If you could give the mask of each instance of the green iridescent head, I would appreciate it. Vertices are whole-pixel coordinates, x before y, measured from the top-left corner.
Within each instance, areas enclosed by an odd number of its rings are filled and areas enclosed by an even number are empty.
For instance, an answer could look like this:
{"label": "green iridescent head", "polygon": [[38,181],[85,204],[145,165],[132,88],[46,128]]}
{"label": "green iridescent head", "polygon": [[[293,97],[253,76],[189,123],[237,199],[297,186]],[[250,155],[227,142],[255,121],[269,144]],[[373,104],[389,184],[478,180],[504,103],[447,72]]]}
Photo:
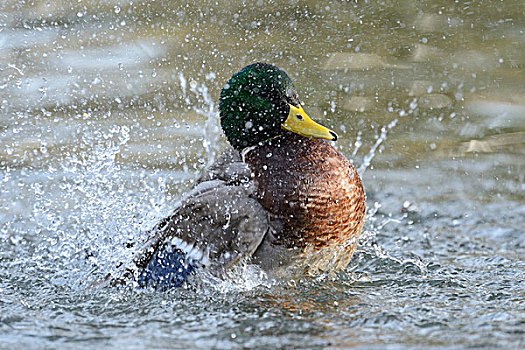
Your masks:
{"label": "green iridescent head", "polygon": [[287,130],[309,137],[336,140],[337,136],[334,132],[312,121],[306,114],[300,105],[297,92],[289,76],[282,70],[272,65],[263,63],[256,63],[245,67],[231,77],[225,85],[221,93],[219,107],[222,128],[231,145],[238,150],[257,145],[269,139],[282,134]]}

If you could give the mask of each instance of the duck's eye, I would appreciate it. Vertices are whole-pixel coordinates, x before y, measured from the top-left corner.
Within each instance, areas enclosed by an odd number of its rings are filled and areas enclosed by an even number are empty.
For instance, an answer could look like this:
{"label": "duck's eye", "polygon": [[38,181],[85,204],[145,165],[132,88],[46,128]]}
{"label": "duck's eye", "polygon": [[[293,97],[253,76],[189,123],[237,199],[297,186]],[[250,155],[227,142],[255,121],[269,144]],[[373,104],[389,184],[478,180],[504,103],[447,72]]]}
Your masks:
{"label": "duck's eye", "polygon": [[303,120],[303,116],[299,114],[297,114],[296,117],[298,120]]}

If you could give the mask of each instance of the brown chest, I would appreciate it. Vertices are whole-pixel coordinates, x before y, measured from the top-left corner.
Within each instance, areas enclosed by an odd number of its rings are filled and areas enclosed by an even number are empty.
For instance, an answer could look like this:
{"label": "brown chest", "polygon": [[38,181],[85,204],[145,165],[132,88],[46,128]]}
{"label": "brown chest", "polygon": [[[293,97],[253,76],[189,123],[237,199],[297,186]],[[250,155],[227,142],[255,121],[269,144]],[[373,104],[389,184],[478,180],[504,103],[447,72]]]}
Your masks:
{"label": "brown chest", "polygon": [[365,203],[364,191],[358,175],[348,160],[325,141],[310,139],[294,135],[286,136],[268,143],[251,151],[246,157],[246,161],[254,173],[259,201],[270,214],[272,219],[282,226],[282,230],[276,237],[277,243],[298,247],[311,246],[319,248],[329,244],[341,244],[359,233],[364,219]]}

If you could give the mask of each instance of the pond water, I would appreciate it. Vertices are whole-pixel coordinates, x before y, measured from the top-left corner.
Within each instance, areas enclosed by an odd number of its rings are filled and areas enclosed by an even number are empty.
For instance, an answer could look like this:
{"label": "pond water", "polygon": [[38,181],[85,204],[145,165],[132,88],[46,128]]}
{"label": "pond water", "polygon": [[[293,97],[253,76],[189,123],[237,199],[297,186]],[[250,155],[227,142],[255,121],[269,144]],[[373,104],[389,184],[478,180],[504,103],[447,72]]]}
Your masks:
{"label": "pond water", "polygon": [[[482,2],[398,1],[394,2],[300,1],[203,1],[199,2],[103,0],[90,2],[3,0],[0,9],[0,349],[55,348],[340,348],[387,349],[410,348],[521,348],[525,346],[525,11],[522,1]],[[233,73],[253,61],[265,61],[283,68],[293,79],[308,113],[340,134],[336,146],[359,167],[367,191],[367,222],[360,246],[348,268],[333,279],[305,279],[288,283],[269,281],[247,268],[235,279],[197,290],[186,287],[166,292],[87,287],[131,258],[133,251],[126,243],[143,241],[145,231],[170,212],[179,197],[227,145],[218,126],[216,102],[224,82]]]}

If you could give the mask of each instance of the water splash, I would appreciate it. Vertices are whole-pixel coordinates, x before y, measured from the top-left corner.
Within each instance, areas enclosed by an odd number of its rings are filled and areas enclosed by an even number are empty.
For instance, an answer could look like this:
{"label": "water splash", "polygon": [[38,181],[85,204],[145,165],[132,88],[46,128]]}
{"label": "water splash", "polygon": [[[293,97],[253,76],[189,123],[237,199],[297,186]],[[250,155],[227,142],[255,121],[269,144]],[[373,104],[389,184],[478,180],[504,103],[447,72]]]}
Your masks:
{"label": "water splash", "polygon": [[63,273],[57,274],[70,285],[81,286],[91,282],[102,274],[114,269],[117,264],[131,258],[132,250],[127,248],[127,242],[141,241],[140,232],[158,220],[159,213],[166,204],[166,196],[159,190],[164,184],[164,178],[152,172],[143,171],[130,178],[125,170],[117,163],[117,157],[130,138],[130,129],[126,126],[113,125],[106,129],[93,130],[85,126],[79,141],[81,152],[69,154],[60,164],[61,169],[48,170],[46,176],[54,185],[44,191],[38,185],[34,185],[35,197],[32,214],[32,220],[38,228],[43,243],[38,244],[33,258],[37,257],[44,267],[55,269]]}
{"label": "water splash", "polygon": [[[367,155],[363,158],[363,163],[359,166],[358,171],[362,175],[370,165],[372,160],[375,156],[376,152],[378,148],[386,139],[388,133],[392,128],[396,126],[398,119],[394,119],[393,121],[389,123],[386,127],[384,125],[381,129],[381,134],[376,137],[376,141],[372,147]],[[358,152],[355,149],[354,153]]]}
{"label": "water splash", "polygon": [[358,151],[362,145],[361,136],[362,138],[362,132],[363,131],[359,130],[354,143],[354,149],[351,155],[352,160],[356,155]]}
{"label": "water splash", "polygon": [[[40,237],[31,259],[37,261],[37,268],[56,271],[52,274],[54,283],[82,288],[108,273],[114,272],[118,265],[129,262],[140,243],[146,238],[144,233],[172,210],[172,198],[165,192],[167,178],[164,172],[174,172],[160,169],[126,169],[119,160],[122,152],[127,147],[132,135],[134,126],[110,125],[95,122],[85,124],[78,132],[77,151],[67,153],[57,168],[50,167],[44,173],[52,188],[44,188],[36,181],[32,186],[35,198],[31,216]],[[206,159],[204,163],[209,164],[214,161],[217,140],[220,135],[215,107],[206,85],[191,81],[189,90],[193,96],[187,95],[185,78],[182,73],[179,77],[187,106],[203,117],[203,143]],[[103,116],[99,119],[105,120],[109,116]]]}
{"label": "water splash", "polygon": [[[386,217],[377,215],[382,207],[382,203],[374,202],[372,207],[367,210],[366,219],[366,223],[367,229],[363,231],[358,244],[358,252],[365,255],[369,255],[374,263],[380,262],[398,270],[403,271],[407,268],[415,268],[418,274],[424,276],[427,274],[427,267],[430,263],[423,261],[419,256],[412,254],[409,258],[404,255],[397,257],[393,256],[391,251],[385,248],[377,241],[377,236],[385,232],[385,226],[392,224],[400,225],[405,224],[410,224],[410,220],[407,221],[411,213],[417,211],[417,207],[409,202],[403,203],[403,209],[400,214],[396,215],[389,213]],[[353,261],[346,271],[352,272],[362,267],[360,263]]]}
{"label": "water splash", "polygon": [[204,83],[198,84],[196,83],[192,85],[190,83],[190,91],[199,99],[199,104],[192,107],[195,112],[205,117],[205,123],[204,127],[205,133],[202,143],[205,149],[207,157],[206,164],[208,167],[212,165],[216,158],[217,143],[221,134],[221,129],[218,122],[218,114],[215,107],[215,104],[209,93],[208,87]]}
{"label": "water splash", "polygon": [[269,288],[277,283],[277,281],[270,278],[268,276],[260,267],[252,264],[242,264],[234,266],[223,278],[216,277],[204,271],[198,274],[198,281],[196,285],[206,287],[200,289],[211,290],[221,293],[236,292],[246,292],[262,286],[263,287]]}
{"label": "water splash", "polygon": [[[182,72],[180,72],[179,75],[179,79],[181,87],[182,96],[186,99],[187,95],[186,90],[187,85],[187,81]],[[187,99],[186,103],[189,104],[189,102]]]}

